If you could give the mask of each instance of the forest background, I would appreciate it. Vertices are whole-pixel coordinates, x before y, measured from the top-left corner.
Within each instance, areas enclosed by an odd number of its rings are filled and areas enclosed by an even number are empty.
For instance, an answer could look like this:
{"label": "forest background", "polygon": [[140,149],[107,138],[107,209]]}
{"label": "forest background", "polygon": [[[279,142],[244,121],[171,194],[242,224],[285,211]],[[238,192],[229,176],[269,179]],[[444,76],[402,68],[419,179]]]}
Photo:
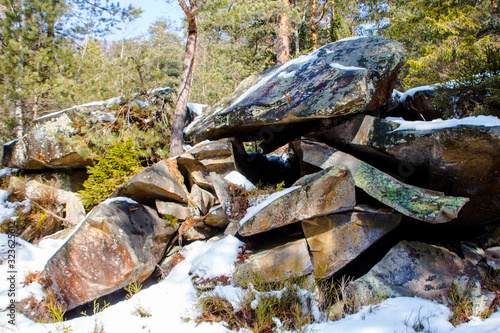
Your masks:
{"label": "forest background", "polygon": [[[232,92],[243,79],[280,63],[279,34],[287,37],[287,58],[294,58],[342,38],[361,35],[380,35],[399,41],[405,46],[407,63],[400,74],[401,90],[429,84],[452,82],[452,88],[474,96],[478,94],[484,96],[473,103],[467,113],[472,115],[488,113],[499,116],[500,102],[500,0],[399,0],[393,1],[309,0],[180,0],[196,16],[197,40],[189,101],[211,105]],[[190,19],[186,19],[183,27],[178,27],[166,17],[152,22],[146,34],[136,37],[110,41],[105,38],[122,22],[135,20],[141,13],[141,9],[130,6],[122,9],[117,2],[94,0],[0,0],[0,144],[22,136],[26,128],[38,117],[76,105],[121,96],[147,95],[156,88],[171,87],[177,90],[180,86]],[[176,95],[167,113],[167,132],[172,124]]]}

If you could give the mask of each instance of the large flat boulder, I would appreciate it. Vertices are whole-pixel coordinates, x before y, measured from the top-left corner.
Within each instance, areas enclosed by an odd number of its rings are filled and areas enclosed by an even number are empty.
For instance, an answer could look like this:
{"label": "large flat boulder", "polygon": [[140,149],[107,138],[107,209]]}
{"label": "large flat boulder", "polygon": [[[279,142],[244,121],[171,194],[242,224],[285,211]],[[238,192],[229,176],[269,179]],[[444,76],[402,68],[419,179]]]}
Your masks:
{"label": "large flat boulder", "polygon": [[410,177],[416,172],[423,176],[418,177],[423,186],[455,196],[469,197],[471,202],[462,209],[459,218],[466,224],[475,224],[489,221],[500,216],[500,125],[496,126],[482,126],[478,123],[488,124],[487,117],[482,120],[472,117],[468,119],[427,122],[402,122],[398,120],[381,119],[376,117],[361,115],[335,122],[309,135],[325,143],[340,143],[348,146],[360,154],[399,166],[397,171],[398,175],[405,178]]}
{"label": "large flat boulder", "polygon": [[335,149],[325,144],[308,140],[300,140],[293,145],[304,162],[322,168],[328,168],[332,166],[345,165],[351,171],[356,186],[372,197],[403,214],[418,220],[433,223],[439,223],[448,222],[456,218],[460,210],[469,200],[468,198],[446,196],[442,193],[408,185],[356,158],[348,154]]}
{"label": "large flat boulder", "polygon": [[317,278],[323,278],[331,276],[343,268],[372,245],[398,226],[402,215],[389,212],[354,212],[347,213],[337,213],[305,220],[301,222],[304,233],[312,256],[312,260],[314,267],[314,273]]}
{"label": "large flat boulder", "polygon": [[57,300],[66,311],[122,288],[135,281],[142,282],[152,273],[162,256],[166,246],[175,231],[168,222],[160,219],[153,209],[133,202],[129,199],[107,200],[96,207],[92,211],[67,241],[54,255],[47,263],[40,278],[47,293],[55,296]]}
{"label": "large flat boulder", "polygon": [[240,227],[238,233],[243,236],[250,236],[284,226],[292,223],[322,215],[352,209],[356,204],[354,183],[351,174],[347,168],[336,166],[303,178],[296,182],[293,187],[275,193],[262,203],[247,210],[247,213],[239,222]]}
{"label": "large flat boulder", "polygon": [[256,137],[265,136],[264,130],[276,132],[284,130],[277,125],[298,123],[309,120],[339,116],[366,111],[373,111],[390,99],[398,72],[404,62],[402,45],[394,41],[381,37],[368,37],[347,39],[326,45],[320,49],[248,78],[242,82],[235,92],[222,100],[193,121],[185,130],[185,140],[195,143],[205,140],[231,136],[239,137],[251,135]]}

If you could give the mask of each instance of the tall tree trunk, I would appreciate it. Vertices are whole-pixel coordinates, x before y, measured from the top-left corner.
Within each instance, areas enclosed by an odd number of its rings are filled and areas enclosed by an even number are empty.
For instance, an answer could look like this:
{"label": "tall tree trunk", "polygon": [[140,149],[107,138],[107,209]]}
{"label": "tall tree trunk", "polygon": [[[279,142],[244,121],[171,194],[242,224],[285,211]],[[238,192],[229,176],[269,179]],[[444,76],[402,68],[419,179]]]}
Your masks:
{"label": "tall tree trunk", "polygon": [[175,109],[172,127],[172,131],[169,155],[174,156],[181,154],[183,151],[183,132],[186,113],[186,109],[189,97],[191,85],[192,84],[195,64],[195,58],[197,38],[197,18],[195,13],[198,8],[195,0],[189,0],[190,6],[189,9],[184,0],[179,0],[179,4],[184,11],[189,20],[188,35],[186,46],[185,55],[183,63],[183,69],[181,75],[181,82],[179,88],[178,96]]}
{"label": "tall tree trunk", "polygon": [[14,101],[15,105],[15,109],[14,113],[16,122],[15,133],[16,138],[21,138],[23,135],[24,130],[23,121],[23,113],[22,102],[19,98]]}
{"label": "tall tree trunk", "polygon": [[311,34],[312,36],[313,50],[316,50],[318,47],[317,39],[316,20],[315,18],[317,6],[317,0],[312,0],[311,5],[311,9],[310,28]]}
{"label": "tall tree trunk", "polygon": [[[290,56],[289,39],[288,33],[289,29],[289,21],[288,14],[285,12],[278,16],[278,24],[277,47],[277,65],[282,64],[288,61]],[[290,4],[289,0],[283,0],[285,6],[289,6]]]}

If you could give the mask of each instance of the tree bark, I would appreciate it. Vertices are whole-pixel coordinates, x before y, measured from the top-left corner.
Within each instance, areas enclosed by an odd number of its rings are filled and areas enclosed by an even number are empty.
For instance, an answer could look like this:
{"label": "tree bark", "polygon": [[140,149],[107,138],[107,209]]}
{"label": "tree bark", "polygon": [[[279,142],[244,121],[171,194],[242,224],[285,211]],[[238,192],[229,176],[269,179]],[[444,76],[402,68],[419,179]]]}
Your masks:
{"label": "tree bark", "polygon": [[181,82],[179,88],[178,97],[176,103],[172,125],[172,131],[169,154],[171,156],[175,156],[181,154],[183,151],[183,132],[186,113],[186,109],[189,97],[191,85],[192,84],[195,64],[195,58],[197,38],[197,18],[195,13],[198,8],[195,0],[189,0],[190,8],[187,5],[183,0],[179,0],[179,3],[189,20],[188,35],[183,65],[183,69],[181,75]]}
{"label": "tree bark", "polygon": [[316,20],[315,18],[317,6],[317,2],[316,0],[312,0],[311,5],[311,10],[310,29],[312,37],[313,49],[314,50],[316,50],[318,47],[317,39]]}
{"label": "tree bark", "polygon": [[[288,33],[289,29],[289,21],[288,14],[285,12],[278,16],[278,24],[277,47],[277,65],[282,64],[288,61],[290,56],[289,39]],[[284,0],[285,6],[289,6],[290,3],[289,0]]]}

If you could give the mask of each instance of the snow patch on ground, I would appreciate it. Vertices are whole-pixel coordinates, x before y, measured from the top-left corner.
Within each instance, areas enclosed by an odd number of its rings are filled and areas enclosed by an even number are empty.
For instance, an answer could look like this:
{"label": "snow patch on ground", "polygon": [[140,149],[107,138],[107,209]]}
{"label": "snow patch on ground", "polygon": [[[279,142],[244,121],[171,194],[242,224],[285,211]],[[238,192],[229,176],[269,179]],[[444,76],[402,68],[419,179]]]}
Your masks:
{"label": "snow patch on ground", "polygon": [[[235,237],[228,236],[216,242],[204,242],[198,241],[184,247],[181,252],[185,259],[176,266],[165,279],[157,284],[142,290],[131,298],[118,303],[95,315],[84,316],[61,323],[36,323],[19,314],[16,315],[16,326],[10,325],[5,311],[0,314],[0,327],[9,332],[36,333],[54,331],[63,331],[64,326],[76,333],[93,331],[96,324],[100,324],[106,333],[141,332],[161,333],[166,330],[174,332],[212,333],[233,332],[225,327],[223,323],[203,323],[197,326],[193,319],[200,313],[196,306],[198,292],[192,282],[192,273],[198,271],[207,276],[233,272],[234,259],[241,244]],[[468,323],[454,327],[449,323],[450,311],[444,306],[428,300],[406,297],[400,297],[387,300],[377,305],[365,306],[357,313],[335,322],[324,320],[308,325],[305,330],[317,333],[370,333],[415,332],[413,325],[423,324],[423,332],[448,333],[487,333],[500,332],[500,310],[485,320],[475,317]],[[57,244],[60,240],[32,245],[19,239],[17,249],[20,263],[32,271],[44,266],[48,258],[58,248]],[[239,302],[249,290],[230,285],[216,287],[212,292],[227,299],[237,310]],[[5,297],[8,288],[6,279],[0,279],[0,304],[8,304]],[[211,265],[227,267],[224,270],[200,263],[205,260],[211,260]],[[138,313],[139,308],[148,313],[150,317],[141,317]],[[0,235],[0,244],[5,245],[6,235]],[[0,268],[5,270],[5,261]],[[33,290],[40,287],[34,284]],[[1,271],[2,277],[7,272]],[[22,287],[18,284],[18,291]]]}
{"label": "snow patch on ground", "polygon": [[193,262],[192,268],[190,269],[190,273],[194,276],[198,276],[199,279],[210,279],[222,276],[231,277],[235,269],[235,262],[240,249],[243,245],[243,243],[235,237],[228,234],[226,237],[216,242],[206,242],[204,249],[204,253],[199,255]]}
{"label": "snow patch on ground", "polygon": [[385,119],[398,124],[401,125],[393,131],[413,130],[420,131],[431,130],[435,130],[449,128],[466,125],[471,126],[480,126],[489,127],[500,126],[500,119],[496,117],[492,116],[481,116],[475,116],[458,119],[449,119],[445,120],[441,119],[437,119],[430,121],[407,121],[402,118],[389,117]]}

